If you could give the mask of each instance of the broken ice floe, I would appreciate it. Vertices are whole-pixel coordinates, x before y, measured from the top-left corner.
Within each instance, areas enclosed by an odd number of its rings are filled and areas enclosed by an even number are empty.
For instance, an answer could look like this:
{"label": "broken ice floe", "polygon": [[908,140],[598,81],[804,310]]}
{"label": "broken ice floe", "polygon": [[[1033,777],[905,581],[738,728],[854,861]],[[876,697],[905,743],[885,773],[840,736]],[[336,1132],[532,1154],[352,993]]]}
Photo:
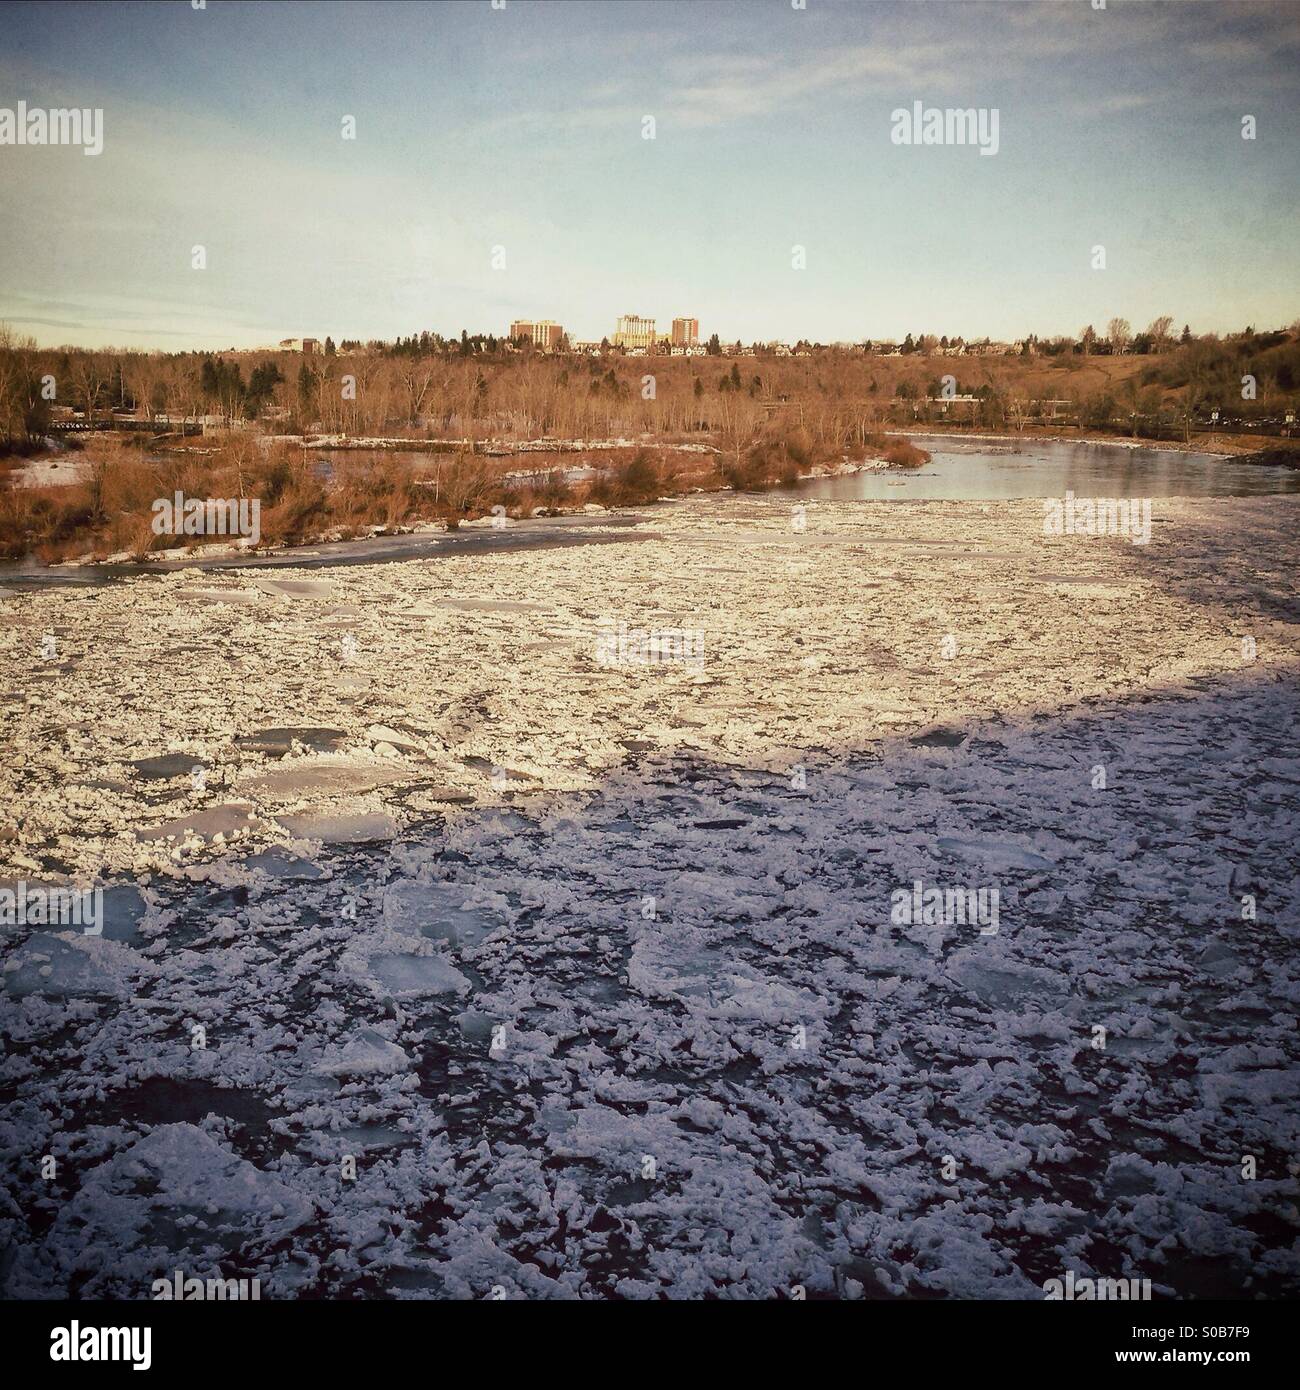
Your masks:
{"label": "broken ice floe", "polygon": [[4,988],[11,995],[21,997],[34,994],[56,997],[77,996],[108,996],[123,997],[130,993],[133,982],[142,975],[154,973],[154,966],[129,948],[103,936],[39,932],[5,955],[2,973]]}
{"label": "broken ice floe", "polygon": [[356,1032],[343,1045],[331,1047],[314,1069],[317,1073],[328,1076],[392,1075],[405,1070],[411,1065],[411,1059],[404,1050],[373,1029],[363,1028]]}
{"label": "broken ice floe", "polygon": [[277,824],[294,839],[309,841],[314,840],[333,845],[361,844],[393,839],[398,831],[398,824],[394,816],[386,812],[353,812],[327,813],[310,812],[298,814],[283,815],[277,818]]}

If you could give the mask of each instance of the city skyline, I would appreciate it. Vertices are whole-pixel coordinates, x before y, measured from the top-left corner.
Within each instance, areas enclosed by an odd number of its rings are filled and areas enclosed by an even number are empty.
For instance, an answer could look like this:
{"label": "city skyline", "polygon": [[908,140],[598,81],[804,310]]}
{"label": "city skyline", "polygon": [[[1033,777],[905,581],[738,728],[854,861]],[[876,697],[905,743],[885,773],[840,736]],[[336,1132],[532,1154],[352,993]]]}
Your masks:
{"label": "city skyline", "polygon": [[[180,349],[254,347],[323,321],[360,340],[536,319],[561,301],[572,338],[605,337],[608,304],[681,304],[740,341],[901,339],[907,331],[1005,339],[1072,333],[1121,312],[1142,323],[1167,312],[1201,333],[1290,320],[1300,313],[1300,270],[1275,255],[1296,219],[1299,104],[1289,73],[1300,54],[1300,11],[1273,4],[965,5],[720,3],[704,19],[692,7],[641,3],[342,7],[0,5],[0,105],[102,110],[102,152],[4,144],[0,159],[10,196],[0,214],[0,318],[42,344]],[[898,143],[894,114],[917,105],[996,112],[997,150]],[[551,74],[541,103],[529,74]]]}

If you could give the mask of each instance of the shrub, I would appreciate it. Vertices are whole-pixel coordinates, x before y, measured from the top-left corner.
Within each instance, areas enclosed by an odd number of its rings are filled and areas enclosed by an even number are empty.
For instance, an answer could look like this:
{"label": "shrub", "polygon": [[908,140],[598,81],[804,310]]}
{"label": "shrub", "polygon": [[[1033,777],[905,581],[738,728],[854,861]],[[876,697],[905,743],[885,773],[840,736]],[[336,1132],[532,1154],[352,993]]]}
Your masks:
{"label": "shrub", "polygon": [[892,466],[907,468],[919,467],[930,461],[932,455],[903,438],[889,438],[882,449],[883,458]]}
{"label": "shrub", "polygon": [[562,469],[552,469],[545,472],[538,481],[537,492],[542,504],[550,508],[560,507],[570,500],[573,494],[573,490]]}
{"label": "shrub", "polygon": [[615,493],[620,502],[632,505],[653,501],[661,494],[662,488],[658,467],[645,450],[638,450],[629,461],[615,469],[614,484]]}

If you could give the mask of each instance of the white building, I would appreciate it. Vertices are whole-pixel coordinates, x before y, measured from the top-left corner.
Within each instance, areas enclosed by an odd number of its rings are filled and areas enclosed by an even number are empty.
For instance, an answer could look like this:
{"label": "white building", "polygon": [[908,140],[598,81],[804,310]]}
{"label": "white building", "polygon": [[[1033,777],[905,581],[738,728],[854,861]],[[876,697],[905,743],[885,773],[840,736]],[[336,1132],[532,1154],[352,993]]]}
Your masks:
{"label": "white building", "polygon": [[614,344],[627,349],[636,348],[647,349],[656,344],[655,319],[631,315],[623,315],[618,318],[616,330],[613,340]]}

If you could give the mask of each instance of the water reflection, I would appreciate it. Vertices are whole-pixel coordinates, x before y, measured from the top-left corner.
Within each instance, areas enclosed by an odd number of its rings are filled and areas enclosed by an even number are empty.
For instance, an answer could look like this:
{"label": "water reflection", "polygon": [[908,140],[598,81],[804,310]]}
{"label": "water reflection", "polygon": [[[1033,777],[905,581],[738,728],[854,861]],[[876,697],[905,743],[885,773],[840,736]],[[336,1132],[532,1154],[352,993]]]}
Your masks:
{"label": "water reflection", "polygon": [[934,455],[931,463],[916,471],[892,470],[806,480],[793,488],[800,496],[841,500],[987,500],[1017,498],[1063,497],[1067,490],[1081,497],[1248,496],[1300,492],[1300,470],[1250,465],[1210,455],[1102,444],[1032,440],[1019,443],[963,442],[948,436],[912,436]]}

